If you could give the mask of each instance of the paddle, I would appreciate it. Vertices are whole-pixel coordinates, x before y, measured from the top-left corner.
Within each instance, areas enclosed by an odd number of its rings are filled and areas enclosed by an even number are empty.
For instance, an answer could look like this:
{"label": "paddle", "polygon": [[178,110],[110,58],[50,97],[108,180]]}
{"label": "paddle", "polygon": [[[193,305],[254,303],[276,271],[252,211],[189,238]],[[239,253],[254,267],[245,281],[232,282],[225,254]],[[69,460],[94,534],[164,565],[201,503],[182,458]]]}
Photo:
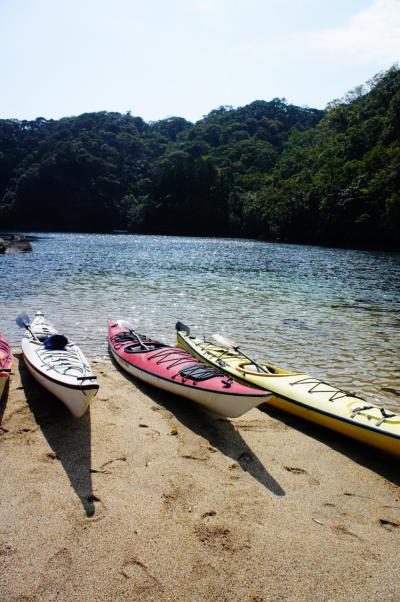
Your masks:
{"label": "paddle", "polygon": [[140,344],[144,349],[149,350],[151,349],[141,340],[140,336],[127,321],[121,320],[120,320],[117,322],[119,326],[126,329],[134,335],[138,340]]}
{"label": "paddle", "polygon": [[260,371],[268,374],[272,374],[272,372],[266,368],[265,368],[256,361],[250,357],[243,353],[243,351],[239,350],[239,344],[234,341],[229,339],[222,335],[218,334],[214,334],[213,337],[217,342],[223,346],[238,352],[240,351],[241,355],[252,362],[253,365]]}
{"label": "paddle", "polygon": [[185,333],[188,336],[190,336],[190,328],[181,322],[179,321],[177,321],[175,327],[178,332],[180,331]]}
{"label": "paddle", "polygon": [[41,342],[37,336],[35,335],[30,326],[30,319],[26,312],[22,312],[16,317],[16,322],[19,328],[24,328],[29,331],[31,335],[37,342]]}

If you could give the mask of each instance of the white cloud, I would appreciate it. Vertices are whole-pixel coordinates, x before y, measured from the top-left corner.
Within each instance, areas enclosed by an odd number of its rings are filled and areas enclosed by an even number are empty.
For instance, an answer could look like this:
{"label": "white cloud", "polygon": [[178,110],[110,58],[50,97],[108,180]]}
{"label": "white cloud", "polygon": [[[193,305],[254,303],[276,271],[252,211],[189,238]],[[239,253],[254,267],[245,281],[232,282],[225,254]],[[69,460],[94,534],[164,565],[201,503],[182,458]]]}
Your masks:
{"label": "white cloud", "polygon": [[248,54],[255,58],[275,56],[287,60],[291,57],[297,60],[308,60],[312,57],[324,60],[333,59],[339,65],[344,61],[348,64],[372,64],[378,68],[385,68],[400,61],[400,0],[373,0],[369,7],[354,14],[343,26],[312,31],[300,31],[286,35],[277,35],[267,39],[241,44],[236,47],[236,52]]}
{"label": "white cloud", "polygon": [[392,63],[400,60],[400,0],[375,0],[369,7],[355,14],[345,26],[322,30],[321,31],[296,34],[295,38],[304,48],[330,56],[347,56],[354,62],[367,62],[374,61]]}

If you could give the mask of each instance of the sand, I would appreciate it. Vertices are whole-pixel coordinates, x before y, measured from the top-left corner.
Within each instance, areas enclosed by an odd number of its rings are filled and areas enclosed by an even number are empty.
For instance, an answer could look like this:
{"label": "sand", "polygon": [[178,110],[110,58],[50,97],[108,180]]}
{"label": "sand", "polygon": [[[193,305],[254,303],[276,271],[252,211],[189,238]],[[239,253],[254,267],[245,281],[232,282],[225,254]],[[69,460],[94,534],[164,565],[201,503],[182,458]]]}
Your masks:
{"label": "sand", "polygon": [[27,374],[20,356],[16,356],[10,385],[0,404],[0,601],[26,601],[237,601],[254,602],[279,601],[398,601],[400,597],[398,570],[400,555],[400,475],[398,462],[333,433],[264,407],[233,420],[218,418],[185,401],[133,381],[109,362],[94,363],[101,388],[86,416],[77,420]]}

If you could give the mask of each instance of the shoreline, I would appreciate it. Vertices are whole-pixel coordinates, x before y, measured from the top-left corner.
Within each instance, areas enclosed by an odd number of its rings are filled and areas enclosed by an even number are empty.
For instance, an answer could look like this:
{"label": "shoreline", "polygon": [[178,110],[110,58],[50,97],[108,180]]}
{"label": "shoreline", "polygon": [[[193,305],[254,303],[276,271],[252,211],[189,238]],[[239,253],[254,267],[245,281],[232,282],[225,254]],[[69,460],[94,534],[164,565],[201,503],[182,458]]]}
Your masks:
{"label": "shoreline", "polygon": [[[308,246],[318,248],[356,251],[379,252],[400,254],[400,246],[379,244],[372,244],[364,246],[357,244],[348,244],[326,240],[326,242],[319,241],[283,240],[270,238],[250,237],[231,234],[186,234],[167,232],[140,232],[120,230],[63,230],[55,228],[46,230],[22,226],[16,229],[10,228],[0,232],[0,236],[5,235],[22,233],[28,237],[28,240],[35,240],[37,234],[80,234],[95,235],[132,236],[147,237],[152,236],[156,237],[175,238],[210,239],[248,241],[250,242],[304,247]],[[30,238],[29,234],[34,234]]]}
{"label": "shoreline", "polygon": [[0,506],[0,597],[11,601],[90,600],[98,601],[121,600],[271,601],[396,600],[400,598],[400,585],[388,576],[396,574],[400,525],[400,479],[397,460],[311,424],[269,408],[254,409],[240,418],[229,420],[205,412],[197,406],[129,378],[108,361],[91,360],[101,388],[88,413],[76,421],[65,408],[29,376],[17,352],[9,387],[0,404],[1,501]]}

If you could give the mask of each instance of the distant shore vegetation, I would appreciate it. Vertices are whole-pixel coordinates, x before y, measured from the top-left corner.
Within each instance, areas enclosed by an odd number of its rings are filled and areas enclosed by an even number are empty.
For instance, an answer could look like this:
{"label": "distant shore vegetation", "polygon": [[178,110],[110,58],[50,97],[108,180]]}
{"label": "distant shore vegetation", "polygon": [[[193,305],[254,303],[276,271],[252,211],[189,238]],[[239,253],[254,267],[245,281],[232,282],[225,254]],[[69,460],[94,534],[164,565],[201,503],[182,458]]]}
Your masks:
{"label": "distant shore vegetation", "polygon": [[221,106],[194,124],[178,116],[148,123],[139,117],[106,111],[53,120],[38,118],[32,121],[0,119],[0,228],[75,231],[99,231],[126,230],[137,233],[244,237],[287,242],[369,247],[400,247],[400,69],[395,66],[320,110],[288,104],[285,99],[259,100],[240,108]]}

